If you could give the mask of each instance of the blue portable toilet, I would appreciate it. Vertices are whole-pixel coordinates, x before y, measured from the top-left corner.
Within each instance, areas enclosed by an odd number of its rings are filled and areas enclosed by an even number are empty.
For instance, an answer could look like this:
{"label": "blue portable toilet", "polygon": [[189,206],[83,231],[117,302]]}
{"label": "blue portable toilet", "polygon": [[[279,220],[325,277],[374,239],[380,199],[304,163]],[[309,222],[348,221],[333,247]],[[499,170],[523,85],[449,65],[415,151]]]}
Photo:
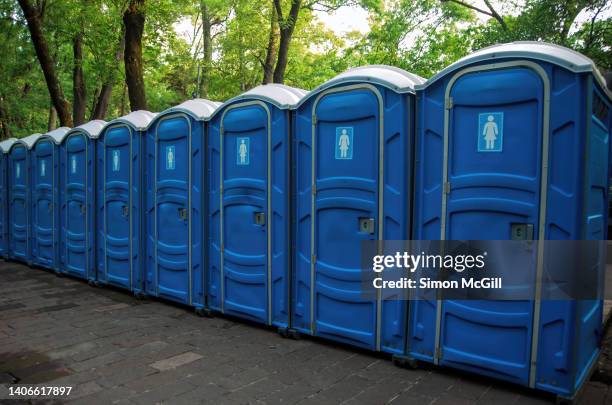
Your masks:
{"label": "blue portable toilet", "polygon": [[208,100],[194,99],[171,108],[161,113],[150,123],[145,140],[144,185],[143,189],[145,202],[144,213],[144,246],[145,294],[192,306],[200,311],[204,306],[204,256],[205,250],[204,219],[207,186],[205,180],[207,121],[219,104]]}
{"label": "blue portable toilet", "polygon": [[8,222],[8,160],[9,158],[8,153],[12,145],[16,142],[17,138],[10,138],[0,143],[0,257],[4,258],[8,258],[8,231],[9,227]]}
{"label": "blue portable toilet", "polygon": [[94,257],[95,249],[95,170],[95,144],[99,133],[105,124],[103,120],[94,120],[80,126],[73,128],[65,134],[60,147],[60,248],[61,272],[93,282],[97,281]]}
{"label": "blue portable toilet", "polygon": [[[606,240],[609,174],[610,94],[605,91],[605,82],[590,59],[569,49],[545,43],[519,42],[488,47],[467,56],[441,71],[419,89],[418,122],[415,181],[414,240]],[[543,249],[538,248],[538,267],[533,269],[534,300],[493,301],[471,300],[414,300],[410,308],[409,354],[414,358],[510,381],[571,398],[586,379],[597,358],[602,330],[602,300],[543,300],[537,278],[541,278]]]}
{"label": "blue portable toilet", "polygon": [[31,259],[31,176],[30,151],[36,140],[42,135],[38,134],[34,134],[17,140],[11,147],[9,151],[8,170],[8,211],[9,231],[9,258],[32,264]]}
{"label": "blue portable toilet", "polygon": [[210,236],[208,274],[208,307],[213,310],[285,329],[289,324],[290,300],[290,227],[291,111],[305,95],[305,91],[278,84],[270,84],[256,87],[224,103],[216,112],[210,123],[209,149],[210,197],[208,214]]}
{"label": "blue portable toilet", "polygon": [[97,282],[112,285],[141,294],[144,290],[141,271],[141,232],[142,197],[141,190],[143,167],[141,156],[143,156],[142,141],[148,126],[156,114],[146,111],[136,111],[120,118],[110,121],[99,134],[97,145],[96,229],[98,234],[96,241],[97,247]]}
{"label": "blue portable toilet", "polygon": [[59,146],[69,128],[61,127],[40,136],[35,142],[30,153],[31,179],[31,255],[33,264],[59,272],[60,267],[59,258],[59,173]]}
{"label": "blue portable toilet", "polygon": [[401,355],[405,347],[406,301],[378,294],[374,300],[362,293],[361,241],[404,240],[410,238],[410,226],[412,162],[415,116],[415,86],[423,82],[423,78],[394,67],[375,65],[352,69],[339,75],[311,92],[298,106],[295,121],[295,212],[295,243],[292,312],[292,325],[297,331],[364,348]]}

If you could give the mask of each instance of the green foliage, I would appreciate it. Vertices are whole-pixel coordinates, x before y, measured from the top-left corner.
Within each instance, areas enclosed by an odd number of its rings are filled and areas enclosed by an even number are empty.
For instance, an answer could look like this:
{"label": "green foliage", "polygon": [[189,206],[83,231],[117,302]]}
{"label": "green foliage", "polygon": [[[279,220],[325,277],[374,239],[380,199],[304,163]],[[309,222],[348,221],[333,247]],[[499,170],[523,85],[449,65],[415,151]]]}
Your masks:
{"label": "green foliage", "polygon": [[350,50],[353,54],[360,55],[358,64],[371,64],[380,63],[396,66],[428,78],[442,68],[468,53],[471,47],[471,39],[460,26],[475,23],[474,13],[458,4],[431,0],[400,0],[384,12],[372,17],[372,28],[369,34]]}
{"label": "green foliage", "polygon": [[29,43],[29,32],[21,22],[15,12],[14,1],[0,0],[0,54],[4,56],[0,65],[0,99],[3,107],[9,115],[9,120],[6,124],[15,136],[25,136],[35,132],[39,132],[46,127],[46,121],[43,126],[40,117],[46,117],[49,106],[49,100],[46,85],[40,71],[34,50]]}
{"label": "green foliage", "polygon": [[[302,0],[302,6],[289,50],[285,80],[288,85],[311,89],[348,68],[366,64],[389,64],[428,77],[471,51],[497,43],[520,40],[536,40],[552,42],[573,48],[589,56],[603,69],[612,70],[612,35],[611,2],[604,0],[526,0],[520,4],[497,2],[503,24],[490,15],[469,8],[452,0]],[[145,2],[146,21],[143,42],[144,77],[149,108],[153,111],[161,111],[196,95],[203,76],[208,79],[208,98],[222,102],[261,83],[269,39],[273,6],[272,0],[158,0]],[[81,31],[84,39],[84,69],[88,103],[91,110],[103,84],[109,82],[114,85],[106,119],[111,119],[129,111],[125,88],[123,61],[119,52],[123,34],[122,15],[128,0],[38,0],[36,4],[44,4],[43,27],[65,95],[71,100],[73,59],[72,40]],[[0,110],[7,112],[4,120],[15,137],[46,131],[50,106],[48,91],[22,14],[16,0],[0,0],[0,54],[4,56],[0,68]],[[369,14],[370,31],[365,36],[355,31],[339,37],[316,17],[318,12],[332,12],[342,6],[363,7]],[[212,24],[212,63],[208,65],[202,52],[202,12],[204,5]],[[188,36],[178,32],[176,28],[178,23],[194,29]],[[281,5],[286,18],[292,0],[282,0]]]}

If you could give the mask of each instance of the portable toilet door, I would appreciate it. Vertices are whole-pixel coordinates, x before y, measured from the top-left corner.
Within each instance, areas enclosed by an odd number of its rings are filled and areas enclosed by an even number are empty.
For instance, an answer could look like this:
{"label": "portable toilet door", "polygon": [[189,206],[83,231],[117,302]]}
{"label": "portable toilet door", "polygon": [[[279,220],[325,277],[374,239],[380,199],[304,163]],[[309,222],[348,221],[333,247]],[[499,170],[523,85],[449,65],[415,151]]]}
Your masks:
{"label": "portable toilet door", "polygon": [[144,174],[145,216],[144,221],[145,247],[145,294],[166,299],[192,306],[200,311],[204,306],[204,233],[206,185],[205,180],[206,122],[219,104],[208,100],[196,99],[182,103],[161,113],[150,123],[145,140],[146,160]]}
{"label": "portable toilet door", "polygon": [[352,69],[323,84],[303,99],[296,112],[295,177],[295,266],[293,285],[294,291],[292,321],[294,328],[301,332],[373,350],[402,354],[405,346],[405,329],[406,301],[391,295],[383,297],[383,291],[377,290],[375,299],[362,294],[361,241],[404,240],[410,238],[411,185],[414,126],[414,86],[423,82],[420,77],[393,67],[375,65]]}
{"label": "portable toilet door", "polygon": [[8,186],[8,158],[9,160],[8,152],[17,139],[15,138],[10,138],[0,143],[0,257],[4,258],[8,258],[8,249],[9,245],[8,238],[8,231],[9,227],[8,222],[8,197],[9,193]]}
{"label": "portable toilet door", "polygon": [[112,285],[132,291],[137,294],[143,293],[143,278],[141,274],[141,245],[140,241],[141,217],[142,150],[142,139],[150,122],[156,114],[146,111],[136,111],[109,122],[100,133],[97,143],[97,185],[96,189],[97,217],[97,282]]}
{"label": "portable toilet door", "polygon": [[31,234],[30,230],[31,218],[31,186],[30,149],[41,134],[34,134],[27,137],[17,140],[12,146],[9,152],[8,170],[9,174],[8,179],[8,195],[9,241],[9,258],[22,261],[31,265],[31,244],[30,238]]}
{"label": "portable toilet door", "polygon": [[60,147],[60,200],[61,208],[60,213],[61,233],[60,254],[62,266],[61,272],[92,282],[96,282],[96,272],[94,259],[95,235],[94,229],[95,217],[95,141],[106,122],[99,120],[94,120],[74,128],[67,132]]}
{"label": "portable toilet door", "polygon": [[257,87],[221,105],[210,122],[209,152],[210,172],[210,199],[208,212],[210,235],[208,275],[208,305],[210,309],[265,324],[285,328],[289,327],[291,250],[290,241],[290,193],[291,111],[304,96],[305,91],[277,84],[270,84]]}
{"label": "portable toilet door", "polygon": [[59,272],[60,267],[59,258],[59,161],[59,145],[69,128],[61,127],[40,136],[36,141],[30,154],[31,158],[31,188],[32,198],[31,203],[32,207],[31,226],[31,252],[33,264]]}
{"label": "portable toilet door", "polygon": [[[414,240],[572,240],[605,239],[607,218],[610,118],[610,97],[602,78],[591,60],[571,50],[546,43],[521,42],[493,46],[476,52],[451,65],[429,80],[419,92],[419,121],[414,222]],[[537,265],[533,270],[533,300],[469,300],[414,301],[410,313],[410,355],[418,359],[478,373],[571,397],[584,381],[597,358],[602,327],[602,300],[544,300],[537,278],[541,278],[544,250],[539,242]],[[517,228],[533,231],[518,233]]]}

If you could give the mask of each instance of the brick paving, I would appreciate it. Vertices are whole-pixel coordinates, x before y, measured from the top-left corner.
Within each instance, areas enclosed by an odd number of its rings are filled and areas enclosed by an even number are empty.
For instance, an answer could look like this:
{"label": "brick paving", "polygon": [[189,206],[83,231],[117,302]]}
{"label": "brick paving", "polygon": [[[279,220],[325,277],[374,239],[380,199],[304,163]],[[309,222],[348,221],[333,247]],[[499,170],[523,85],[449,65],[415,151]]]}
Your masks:
{"label": "brick paving", "polygon": [[[310,338],[298,340],[284,339],[268,328],[220,317],[210,319],[200,318],[187,308],[151,300],[138,300],[126,293],[106,288],[93,288],[77,280],[59,277],[40,269],[31,269],[21,264],[0,262],[0,385],[16,378],[23,384],[70,385],[75,389],[65,402],[90,405],[100,403],[137,404],[165,403],[174,404],[355,404],[548,404],[555,398],[520,387],[456,371],[431,368],[408,370],[395,367],[388,357]],[[612,404],[611,381],[600,382],[590,381],[579,402],[583,404]]]}

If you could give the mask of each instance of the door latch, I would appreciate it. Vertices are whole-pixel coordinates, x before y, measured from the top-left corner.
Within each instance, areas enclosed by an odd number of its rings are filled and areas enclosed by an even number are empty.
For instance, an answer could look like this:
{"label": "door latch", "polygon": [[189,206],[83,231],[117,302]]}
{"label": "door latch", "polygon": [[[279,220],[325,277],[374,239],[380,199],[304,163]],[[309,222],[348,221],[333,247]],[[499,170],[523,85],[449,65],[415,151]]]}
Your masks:
{"label": "door latch", "polygon": [[178,213],[180,220],[184,221],[187,220],[187,209],[185,208],[179,208],[178,211]]}
{"label": "door latch", "polygon": [[265,213],[263,212],[255,212],[254,215],[254,221],[256,225],[265,225],[266,220],[265,217]]}
{"label": "door latch", "polygon": [[359,231],[362,232],[370,234],[374,234],[375,232],[375,219],[373,218],[360,217],[359,220]]}
{"label": "door latch", "polygon": [[511,240],[525,240],[529,241],[534,239],[534,225],[529,223],[511,223]]}
{"label": "door latch", "polygon": [[81,215],[85,215],[86,211],[86,209],[85,204],[80,204],[80,211]]}
{"label": "door latch", "polygon": [[53,212],[53,206],[52,202],[48,202],[48,212]]}
{"label": "door latch", "polygon": [[122,207],[122,214],[124,217],[128,217],[129,215],[129,207],[125,205],[123,206]]}

